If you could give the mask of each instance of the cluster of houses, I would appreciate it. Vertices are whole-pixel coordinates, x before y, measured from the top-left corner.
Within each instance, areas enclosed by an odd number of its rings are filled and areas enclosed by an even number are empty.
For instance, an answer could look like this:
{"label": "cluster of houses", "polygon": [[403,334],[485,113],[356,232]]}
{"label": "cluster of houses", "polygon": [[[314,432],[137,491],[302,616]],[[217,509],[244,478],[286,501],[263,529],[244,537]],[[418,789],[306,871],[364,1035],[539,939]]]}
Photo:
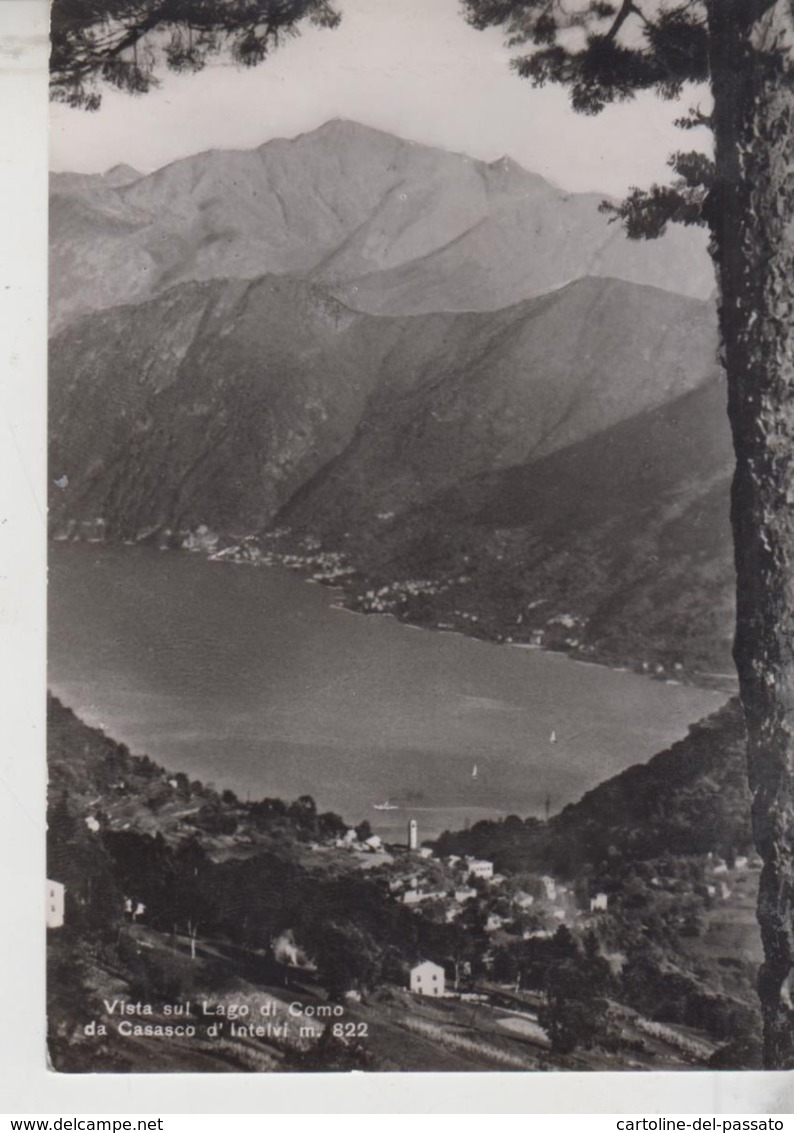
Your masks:
{"label": "cluster of houses", "polygon": [[394,610],[396,606],[403,604],[407,598],[438,594],[448,589],[448,583],[443,583],[430,579],[409,579],[391,583],[376,589],[370,589],[364,592],[360,599],[360,608],[366,612],[377,613],[387,613]]}
{"label": "cluster of houses", "polygon": [[[500,891],[507,879],[504,875],[496,873],[492,862],[472,857],[451,855],[443,860],[443,864],[451,874],[451,884],[428,881],[411,869],[411,861],[404,862],[401,870],[392,874],[389,884],[391,890],[406,906],[417,907],[427,902],[438,901],[444,903],[446,922],[454,921],[468,902]],[[555,926],[525,931],[524,937],[550,937],[559,925],[578,918],[582,913],[570,888],[559,883],[552,876],[544,875],[538,878],[539,896],[521,890],[504,893],[504,904],[509,905],[510,913],[506,915],[488,911],[485,929],[489,933],[498,931],[518,915],[534,906],[545,913],[546,919]],[[589,913],[605,912],[608,908],[608,894],[599,891],[589,899]],[[432,857],[432,852],[425,847],[416,852],[423,858]],[[475,886],[477,881],[488,883],[485,891]]]}
{"label": "cluster of houses", "polygon": [[[478,896],[478,890],[470,883],[477,879],[499,885],[506,879],[502,876],[494,873],[493,862],[467,857],[462,858],[454,856],[444,859],[444,863],[452,872],[452,885],[427,885],[421,877],[411,871],[410,864],[402,873],[392,877],[390,884],[391,891],[399,895],[405,905],[415,906],[427,901],[442,900],[446,905],[447,921],[453,920],[467,902]],[[427,860],[433,856],[429,848],[423,847],[417,851],[418,858]]]}
{"label": "cluster of houses", "polygon": [[[409,819],[405,847],[385,846],[379,834],[362,837],[352,828],[334,841],[332,846],[372,857],[372,865],[386,864],[389,888],[395,899],[418,912],[428,903],[437,903],[433,914],[438,917],[440,904],[447,923],[454,922],[472,901],[481,901],[485,930],[497,944],[500,934],[506,925],[514,935],[517,921],[523,924],[522,939],[551,938],[562,924],[579,925],[609,909],[609,897],[603,890],[590,894],[585,905],[573,889],[547,874],[524,880],[523,884],[534,892],[515,888],[515,883],[496,871],[492,861],[468,855],[449,855],[438,861],[430,847],[420,845],[417,820]],[[707,855],[702,888],[710,899],[727,900],[731,895],[728,878],[761,867],[760,858],[737,856],[729,863],[712,852]],[[409,990],[418,996],[438,998],[447,995],[444,968],[425,958],[410,970]],[[46,928],[61,929],[65,920],[65,886],[55,879],[46,880]],[[141,902],[126,897],[124,911],[127,919],[134,921],[147,912]],[[662,889],[681,882],[652,877],[649,885]],[[89,813],[84,819],[90,832],[99,831],[99,818]],[[310,844],[313,850],[328,850],[329,844]],[[531,909],[538,917],[522,917]]]}
{"label": "cluster of houses", "polygon": [[[344,849],[359,853],[384,855],[384,850],[383,842],[380,836],[374,834],[362,839],[354,828],[348,828],[345,834],[335,839],[332,844],[334,848]],[[312,842],[309,848],[314,851],[322,851],[327,849],[328,845]]]}
{"label": "cluster of houses", "polygon": [[495,935],[533,907],[538,914],[537,923],[523,930],[523,938],[550,938],[561,924],[580,921],[582,917],[596,915],[608,910],[608,895],[602,891],[593,894],[586,909],[581,908],[572,889],[546,874],[535,879],[532,892],[513,888],[506,877],[496,871],[493,862],[468,855],[449,855],[439,861],[437,869],[423,868],[423,861],[430,863],[434,852],[428,847],[419,847],[417,823],[412,819],[408,826],[408,854],[398,855],[389,872],[389,889],[398,901],[417,911],[429,904],[441,907],[447,923],[454,923],[471,901],[479,900],[484,903],[485,931]]}
{"label": "cluster of houses", "polygon": [[[570,887],[562,884],[548,874],[536,878],[534,895],[520,890],[511,892],[502,905],[510,904],[510,917],[488,911],[485,930],[496,939],[503,926],[516,915],[533,907],[542,912],[545,926],[528,929],[521,933],[524,939],[553,937],[558,925],[580,923],[609,910],[609,896],[601,891],[589,895],[587,907],[583,908]],[[506,879],[494,871],[493,862],[467,857],[449,856],[442,861],[460,879],[454,887],[422,884],[421,878],[407,870],[392,878],[391,889],[400,893],[403,903],[417,908],[427,901],[439,900],[445,903],[447,920],[454,920],[468,901],[485,896],[494,889],[498,892]],[[737,856],[730,864],[714,853],[707,855],[705,892],[710,898],[726,900],[732,895],[725,876],[760,868],[760,859]],[[409,989],[415,994],[427,997],[446,996],[444,968],[428,959],[423,959],[410,970]],[[661,878],[652,878],[650,884],[662,889],[665,884]],[[471,883],[477,879],[488,882],[487,891]],[[409,844],[415,840],[416,832],[409,829]]]}
{"label": "cluster of houses", "polygon": [[[520,890],[510,894],[509,901],[512,912],[510,916],[503,916],[493,912],[486,913],[485,932],[496,935],[514,916],[535,906],[543,909],[548,926],[525,930],[522,935],[524,939],[539,938],[551,938],[559,925],[578,917],[605,912],[608,908],[608,895],[600,891],[590,898],[588,910],[577,909],[572,890],[544,874],[539,879],[542,894],[538,897]],[[435,888],[420,888],[416,878],[410,878],[402,894],[402,902],[415,907],[428,900],[444,900],[447,920],[454,920],[467,902],[482,895],[482,890],[464,882],[451,890]],[[423,959],[411,969],[409,976],[409,991],[424,997],[443,997],[447,994],[444,968],[429,959]],[[494,871],[493,863],[478,858],[446,858],[444,863],[460,871],[464,876],[489,882],[489,888],[501,886],[506,879]],[[402,880],[396,878],[392,883],[393,887]]]}
{"label": "cluster of houses", "polygon": [[[220,537],[203,523],[193,530],[179,533],[181,549],[205,554],[213,561],[227,561],[259,564],[268,566],[277,565],[292,569],[309,572],[313,580],[319,582],[331,582],[354,573],[354,568],[346,564],[342,553],[333,551],[322,551],[319,540],[309,537],[302,542],[304,550],[300,553],[289,553],[260,547],[255,537],[246,537],[238,544],[220,547]],[[271,533],[271,540],[277,540],[290,532],[284,528]]]}
{"label": "cluster of houses", "polygon": [[[427,902],[442,902],[446,922],[454,921],[469,902],[480,898],[499,897],[500,913],[488,909],[484,926],[487,933],[496,934],[517,917],[534,907],[542,914],[538,921],[545,926],[524,930],[523,938],[550,938],[561,924],[590,915],[606,912],[608,908],[608,894],[599,891],[589,898],[589,909],[583,910],[578,906],[572,889],[546,874],[536,879],[536,893],[504,888],[507,878],[496,871],[493,862],[468,855],[449,855],[438,863],[444,871],[424,871],[419,863],[433,858],[432,849],[418,846],[418,828],[414,819],[408,825],[408,854],[400,857],[391,871],[389,886],[392,893],[405,905],[419,910]],[[446,995],[444,969],[430,959],[424,959],[410,970],[409,991],[428,998]]]}
{"label": "cluster of houses", "polygon": [[754,854],[750,857],[740,855],[735,857],[730,864],[723,858],[710,851],[706,856],[704,875],[702,880],[695,882],[685,879],[654,876],[649,879],[649,886],[655,890],[671,892],[694,891],[712,900],[728,901],[733,891],[728,882],[731,877],[735,880],[748,871],[761,870],[762,862],[759,856]]}

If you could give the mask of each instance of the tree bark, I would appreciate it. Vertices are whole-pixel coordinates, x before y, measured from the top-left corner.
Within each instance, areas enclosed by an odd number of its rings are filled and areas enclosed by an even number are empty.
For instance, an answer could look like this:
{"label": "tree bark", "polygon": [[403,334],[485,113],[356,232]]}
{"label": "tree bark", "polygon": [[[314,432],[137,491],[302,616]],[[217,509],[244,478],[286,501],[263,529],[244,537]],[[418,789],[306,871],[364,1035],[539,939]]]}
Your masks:
{"label": "tree bark", "polygon": [[753,798],[753,834],[762,861],[758,913],[765,958],[760,971],[758,986],[764,1024],[764,1064],[771,1069],[794,1068],[794,1021],[788,984],[794,963],[794,854],[791,846],[794,827],[794,99],[790,0],[755,4],[742,0],[708,0],[716,159],[716,187],[709,205],[720,291],[720,322],[728,388],[728,410],[736,456],[731,512],[737,579],[737,621],[734,652],[747,727],[749,780]]}

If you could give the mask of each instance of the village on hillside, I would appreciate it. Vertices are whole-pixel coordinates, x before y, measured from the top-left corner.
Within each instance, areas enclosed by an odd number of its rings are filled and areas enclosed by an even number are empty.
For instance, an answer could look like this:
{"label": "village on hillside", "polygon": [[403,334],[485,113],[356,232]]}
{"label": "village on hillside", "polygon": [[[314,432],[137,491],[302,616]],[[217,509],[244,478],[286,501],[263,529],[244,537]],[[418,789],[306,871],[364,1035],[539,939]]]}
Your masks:
{"label": "village on hillside", "polygon": [[[740,930],[752,934],[759,861],[750,853],[704,854],[558,876],[549,870],[500,868],[496,859],[445,851],[452,834],[430,844],[415,819],[406,817],[404,840],[384,842],[365,820],[353,829],[336,814],[319,814],[308,795],[288,804],[274,798],[247,804],[127,752],[53,701],[47,918],[51,974],[50,1038],[53,1061],[68,1069],[85,1065],[150,1069],[183,1065],[199,1053],[210,1069],[220,1060],[237,1068],[339,1067],[432,1068],[664,1068],[729,1064],[747,1056],[736,1045],[754,1026],[751,962],[724,961]],[[514,818],[500,824],[518,835],[544,826]],[[422,1062],[408,1036],[435,1044]]]}
{"label": "village on hillside", "polygon": [[[280,525],[258,535],[219,534],[204,523],[191,528],[177,530],[158,525],[142,528],[128,544],[150,545],[162,550],[181,550],[206,557],[209,562],[262,567],[279,567],[300,573],[310,583],[331,587],[338,592],[336,607],[370,615],[393,617],[411,624],[456,633],[522,649],[551,649],[585,661],[624,667],[674,686],[694,678],[677,652],[649,650],[646,658],[603,653],[585,640],[587,619],[547,599],[529,600],[519,612],[506,613],[500,602],[489,602],[470,573],[447,570],[423,577],[412,575],[374,580],[354,565],[350,551],[326,548],[318,537]],[[106,543],[107,521],[99,515],[87,521],[70,519],[56,527],[52,535],[54,542]],[[736,681],[732,674],[698,671],[697,680],[704,685],[733,690]],[[377,513],[377,517],[386,527],[394,517],[392,513]]]}

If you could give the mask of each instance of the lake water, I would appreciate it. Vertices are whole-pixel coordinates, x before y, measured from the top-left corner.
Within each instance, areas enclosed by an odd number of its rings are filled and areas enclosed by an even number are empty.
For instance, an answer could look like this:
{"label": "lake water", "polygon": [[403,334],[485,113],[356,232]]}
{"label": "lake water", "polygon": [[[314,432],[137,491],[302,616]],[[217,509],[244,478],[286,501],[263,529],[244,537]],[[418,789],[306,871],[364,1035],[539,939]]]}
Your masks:
{"label": "lake water", "polygon": [[[313,795],[321,809],[333,809],[352,822],[367,818],[378,832],[394,837],[415,816],[422,838],[497,814],[542,815],[548,794],[553,812],[621,769],[646,759],[686,733],[688,725],[720,706],[726,695],[571,661],[563,656],[491,644],[448,633],[419,630],[386,617],[358,615],[337,607],[339,594],[280,569],[210,562],[197,555],[133,547],[56,543],[50,555],[49,687],[83,719],[169,768],[236,791],[242,797]],[[376,812],[372,805],[391,799],[398,811]]]}

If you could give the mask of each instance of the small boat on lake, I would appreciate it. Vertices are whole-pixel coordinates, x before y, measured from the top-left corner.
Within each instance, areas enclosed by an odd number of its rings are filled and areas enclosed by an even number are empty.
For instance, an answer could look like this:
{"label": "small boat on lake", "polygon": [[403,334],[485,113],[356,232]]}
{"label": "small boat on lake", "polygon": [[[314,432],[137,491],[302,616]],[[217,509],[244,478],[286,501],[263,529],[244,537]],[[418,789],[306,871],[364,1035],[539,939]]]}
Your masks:
{"label": "small boat on lake", "polygon": [[379,804],[373,804],[373,809],[380,811],[385,811],[398,810],[400,806],[393,804],[388,799],[384,802]]}

